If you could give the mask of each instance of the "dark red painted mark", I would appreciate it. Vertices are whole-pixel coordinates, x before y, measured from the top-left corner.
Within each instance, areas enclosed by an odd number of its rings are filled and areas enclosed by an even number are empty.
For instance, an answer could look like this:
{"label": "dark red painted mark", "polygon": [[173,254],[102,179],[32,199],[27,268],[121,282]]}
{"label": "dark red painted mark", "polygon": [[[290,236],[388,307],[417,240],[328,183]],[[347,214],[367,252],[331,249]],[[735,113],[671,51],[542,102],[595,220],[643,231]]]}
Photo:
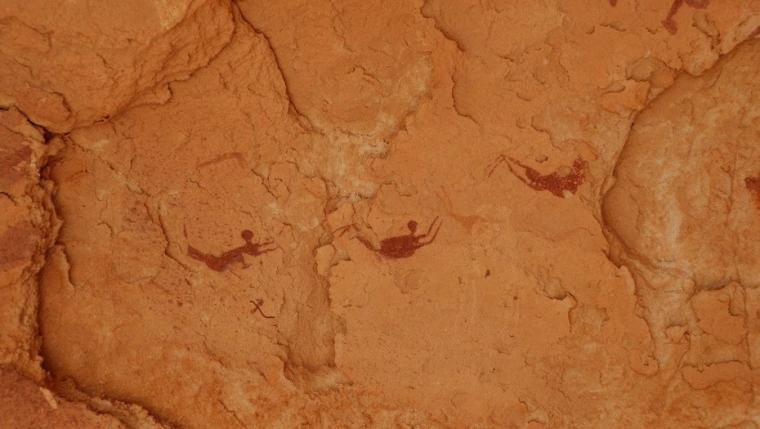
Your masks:
{"label": "dark red painted mark", "polygon": [[[574,194],[579,186],[584,182],[585,174],[588,164],[585,160],[578,158],[574,161],[571,171],[566,174],[561,174],[557,171],[550,174],[545,175],[513,158],[501,155],[493,163],[489,173],[489,177],[498,165],[503,162],[507,162],[510,171],[519,179],[524,183],[533,189],[539,191],[548,191],[558,197],[564,197],[564,192],[568,191]],[[514,165],[523,169],[523,174],[517,171]]]}
{"label": "dark red painted mark", "polygon": [[674,0],[672,4],[668,13],[662,23],[665,28],[672,34],[675,34],[678,30],[677,25],[674,19],[675,16],[685,1],[685,3],[689,6],[696,9],[702,9],[706,8],[709,4],[709,0]]}
{"label": "dark red painted mark", "polygon": [[[442,222],[438,222],[439,217],[436,217],[431,223],[426,233],[419,235],[415,235],[417,228],[417,222],[411,219],[407,225],[410,233],[405,235],[387,238],[380,242],[380,247],[376,247],[371,241],[361,236],[355,237],[368,248],[386,257],[397,259],[410,257],[420,248],[430,244],[434,241],[440,229]],[[437,228],[433,230],[437,222]]]}
{"label": "dark red painted mark", "polygon": [[609,0],[610,5],[613,7],[615,7],[617,3],[617,0]]}
{"label": "dark red painted mark", "polygon": [[232,263],[238,262],[246,266],[244,258],[244,254],[256,256],[275,250],[276,246],[271,248],[261,249],[265,246],[273,244],[273,240],[261,243],[252,243],[253,236],[253,232],[249,230],[243,230],[240,235],[246,243],[242,246],[232,249],[223,253],[219,256],[202,252],[192,246],[188,246],[188,256],[205,263],[210,269],[221,272],[225,270]]}
{"label": "dark red painted mark", "polygon": [[255,308],[252,312],[254,315],[257,311],[258,312],[265,318],[269,318],[268,319],[274,318],[274,316],[269,316],[265,314],[261,308],[261,305],[263,305],[263,299],[258,299],[254,301],[250,301],[255,307]]}
{"label": "dark red painted mark", "polygon": [[207,166],[228,160],[233,159],[237,161],[240,166],[245,166],[245,158],[241,152],[232,152],[228,153],[222,154],[214,158],[196,165],[199,168]]}
{"label": "dark red painted mark", "polygon": [[748,190],[754,195],[758,207],[760,210],[760,176],[755,177],[749,177],[745,178],[745,184]]}

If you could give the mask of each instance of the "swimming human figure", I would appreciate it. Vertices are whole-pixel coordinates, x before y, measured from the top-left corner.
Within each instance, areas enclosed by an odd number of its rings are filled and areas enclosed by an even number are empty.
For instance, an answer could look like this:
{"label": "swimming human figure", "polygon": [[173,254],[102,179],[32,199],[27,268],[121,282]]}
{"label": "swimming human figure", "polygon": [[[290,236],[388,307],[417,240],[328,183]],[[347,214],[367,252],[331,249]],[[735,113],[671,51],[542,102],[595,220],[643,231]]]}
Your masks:
{"label": "swimming human figure", "polygon": [[264,248],[275,243],[272,240],[261,243],[252,243],[254,235],[251,230],[246,229],[241,232],[241,236],[246,243],[241,246],[227,251],[218,256],[203,252],[191,246],[188,246],[188,256],[205,263],[210,269],[221,272],[225,270],[231,263],[239,262],[246,267],[244,256],[246,254],[254,257],[275,250],[276,246],[268,248]]}
{"label": "swimming human figure", "polygon": [[521,181],[533,189],[539,191],[548,191],[558,197],[564,197],[566,191],[574,194],[578,188],[584,181],[588,163],[580,157],[575,160],[571,167],[564,167],[559,170],[549,174],[541,174],[535,169],[525,164],[514,158],[501,155],[492,164],[489,175],[492,174],[496,167],[501,163],[506,162],[511,173]]}
{"label": "swimming human figure", "polygon": [[440,217],[436,217],[431,223],[425,234],[415,235],[418,225],[416,221],[410,220],[407,225],[410,232],[404,235],[387,238],[382,240],[378,248],[369,240],[359,235],[356,238],[369,249],[374,251],[386,257],[398,259],[412,256],[420,248],[432,243],[435,239],[440,229],[442,221],[438,223],[433,233],[433,229]]}

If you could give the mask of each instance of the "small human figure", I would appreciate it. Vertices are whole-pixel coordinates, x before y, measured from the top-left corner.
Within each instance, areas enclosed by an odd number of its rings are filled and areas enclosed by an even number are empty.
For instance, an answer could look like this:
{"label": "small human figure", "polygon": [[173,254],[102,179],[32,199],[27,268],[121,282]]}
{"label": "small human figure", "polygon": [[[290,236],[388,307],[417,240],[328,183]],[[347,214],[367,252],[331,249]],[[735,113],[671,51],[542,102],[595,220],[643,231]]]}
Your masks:
{"label": "small human figure", "polygon": [[255,309],[251,312],[255,314],[257,311],[265,318],[266,318],[270,319],[276,317],[274,316],[269,316],[264,313],[261,307],[262,304],[263,306],[263,299],[259,298],[254,301],[250,301],[255,307]]}
{"label": "small human figure", "polygon": [[241,232],[241,236],[246,244],[227,251],[218,256],[202,252],[192,246],[188,246],[188,255],[197,260],[204,262],[210,269],[221,272],[225,270],[227,266],[233,263],[238,262],[247,267],[245,263],[244,254],[252,256],[258,256],[264,253],[270,252],[276,249],[276,247],[264,248],[275,243],[272,240],[261,243],[252,243],[254,235],[251,230],[246,229]]}
{"label": "small human figure", "polygon": [[[387,238],[381,241],[378,248],[370,241],[360,235],[355,237],[369,249],[374,251],[386,257],[395,259],[411,257],[417,249],[432,243],[435,239],[440,229],[442,222],[438,222],[439,217],[436,217],[431,223],[426,233],[419,235],[415,235],[418,225],[416,221],[410,220],[407,225],[410,232],[405,235]],[[437,222],[437,228],[436,226],[434,231],[433,229]]]}
{"label": "small human figure", "polygon": [[[568,171],[562,173],[560,170],[545,175],[530,167],[514,158],[501,155],[494,162],[489,174],[490,175],[499,163],[506,162],[510,171],[521,181],[533,189],[539,191],[548,191],[558,197],[564,197],[565,190],[574,194],[585,179],[585,174],[588,164],[585,160],[578,158],[575,160],[571,168],[562,167]],[[522,169],[522,175],[518,169]]]}

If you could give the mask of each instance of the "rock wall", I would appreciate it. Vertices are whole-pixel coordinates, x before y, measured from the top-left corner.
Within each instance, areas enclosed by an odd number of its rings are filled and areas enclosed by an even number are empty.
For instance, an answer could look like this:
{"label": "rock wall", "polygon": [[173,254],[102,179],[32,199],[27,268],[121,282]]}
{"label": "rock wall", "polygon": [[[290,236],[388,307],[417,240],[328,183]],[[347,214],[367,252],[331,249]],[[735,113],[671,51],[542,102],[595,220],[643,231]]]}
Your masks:
{"label": "rock wall", "polygon": [[8,0],[0,8],[0,386],[1,427],[225,428],[290,427],[561,428],[668,427],[759,428],[760,293],[760,0],[655,0],[443,1],[170,0],[45,2]]}

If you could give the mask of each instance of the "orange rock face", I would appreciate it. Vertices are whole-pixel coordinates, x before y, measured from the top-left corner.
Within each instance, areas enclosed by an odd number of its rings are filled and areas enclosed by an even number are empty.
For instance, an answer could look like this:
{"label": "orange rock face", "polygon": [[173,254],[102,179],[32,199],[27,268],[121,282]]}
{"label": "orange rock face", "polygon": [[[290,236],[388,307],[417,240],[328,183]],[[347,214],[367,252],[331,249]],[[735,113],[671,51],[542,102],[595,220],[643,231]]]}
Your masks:
{"label": "orange rock face", "polygon": [[758,428],[760,419],[760,177],[760,1],[461,1],[151,0],[60,3],[8,0],[0,6],[0,397],[0,427],[225,428],[355,427],[494,428]]}

